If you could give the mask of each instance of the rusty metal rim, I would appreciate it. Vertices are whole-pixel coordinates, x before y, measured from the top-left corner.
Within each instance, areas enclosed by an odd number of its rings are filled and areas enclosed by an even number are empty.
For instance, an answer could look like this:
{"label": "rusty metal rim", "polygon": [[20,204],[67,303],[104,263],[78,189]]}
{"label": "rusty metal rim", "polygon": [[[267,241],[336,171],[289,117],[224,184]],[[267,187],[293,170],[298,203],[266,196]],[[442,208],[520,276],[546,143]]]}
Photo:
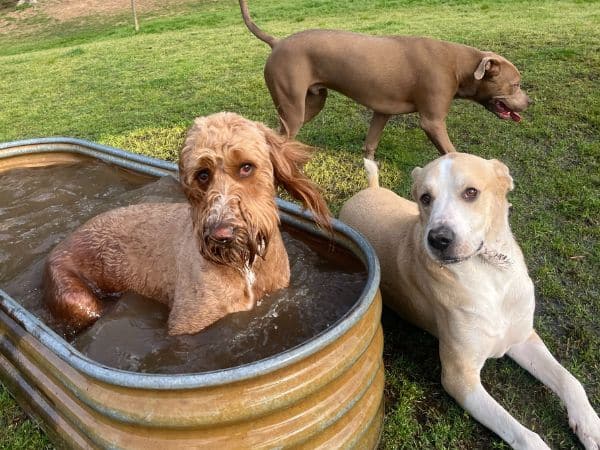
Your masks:
{"label": "rusty metal rim", "polygon": [[[185,374],[152,374],[124,371],[105,366],[87,358],[0,289],[0,307],[28,332],[61,358],[86,375],[100,381],[126,387],[149,389],[189,389],[223,385],[264,375],[292,364],[314,354],[339,338],[354,326],[370,307],[376,295],[380,279],[379,263],[371,246],[362,235],[334,218],[333,225],[335,242],[353,252],[366,266],[368,277],[362,292],[354,306],[333,326],[302,344],[268,358],[240,366],[208,372]],[[177,164],[78,139],[65,137],[53,137],[0,143],[0,159],[38,153],[71,152],[100,159],[113,164],[153,176],[177,176]],[[316,227],[311,215],[297,205],[278,198],[277,202],[283,222],[321,237],[332,238],[326,232]]]}

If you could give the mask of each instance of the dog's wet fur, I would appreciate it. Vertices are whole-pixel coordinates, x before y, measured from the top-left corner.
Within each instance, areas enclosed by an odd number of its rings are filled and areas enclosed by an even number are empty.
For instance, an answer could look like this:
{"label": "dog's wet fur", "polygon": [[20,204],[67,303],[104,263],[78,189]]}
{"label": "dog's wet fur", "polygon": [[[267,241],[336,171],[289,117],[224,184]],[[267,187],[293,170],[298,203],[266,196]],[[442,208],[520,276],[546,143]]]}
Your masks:
{"label": "dog's wet fur", "polygon": [[289,263],[279,230],[279,217],[275,199],[277,185],[281,186],[313,212],[318,222],[326,227],[330,225],[328,209],[317,187],[300,170],[310,157],[312,149],[296,141],[287,139],[262,124],[231,113],[218,113],[210,116],[198,118],[188,132],[179,160],[180,181],[188,203],[141,204],[112,210],[91,219],[54,248],[47,260],[44,279],[44,299],[53,314],[61,318],[69,330],[76,331],[90,325],[102,315],[105,305],[103,298],[130,291],[161,301],[169,306],[168,334],[190,334],[198,332],[229,313],[251,309],[262,296],[288,285],[290,274]]}

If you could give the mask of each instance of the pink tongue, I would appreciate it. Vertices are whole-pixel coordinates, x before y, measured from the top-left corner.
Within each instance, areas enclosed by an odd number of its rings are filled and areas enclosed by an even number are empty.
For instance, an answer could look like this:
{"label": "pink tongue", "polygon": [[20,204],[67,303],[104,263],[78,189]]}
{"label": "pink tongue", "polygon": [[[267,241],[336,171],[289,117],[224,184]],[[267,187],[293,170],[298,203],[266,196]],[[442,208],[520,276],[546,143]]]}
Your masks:
{"label": "pink tongue", "polygon": [[522,118],[521,117],[518,113],[511,111],[510,112],[510,116],[512,120],[516,122],[520,122]]}

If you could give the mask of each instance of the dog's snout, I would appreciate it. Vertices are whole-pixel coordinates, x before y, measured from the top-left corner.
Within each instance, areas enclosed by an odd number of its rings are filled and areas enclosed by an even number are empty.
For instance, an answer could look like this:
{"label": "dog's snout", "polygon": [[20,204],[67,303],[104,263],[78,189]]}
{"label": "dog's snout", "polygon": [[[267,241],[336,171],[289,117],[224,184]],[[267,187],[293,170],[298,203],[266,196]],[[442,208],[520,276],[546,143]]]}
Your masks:
{"label": "dog's snout", "polygon": [[232,241],[234,237],[234,231],[232,226],[224,224],[222,224],[212,227],[209,233],[209,237],[214,240],[223,243],[228,243]]}
{"label": "dog's snout", "polygon": [[436,228],[429,231],[427,238],[429,245],[437,250],[443,251],[449,247],[455,239],[455,235],[453,231],[449,228],[445,226],[440,227]]}

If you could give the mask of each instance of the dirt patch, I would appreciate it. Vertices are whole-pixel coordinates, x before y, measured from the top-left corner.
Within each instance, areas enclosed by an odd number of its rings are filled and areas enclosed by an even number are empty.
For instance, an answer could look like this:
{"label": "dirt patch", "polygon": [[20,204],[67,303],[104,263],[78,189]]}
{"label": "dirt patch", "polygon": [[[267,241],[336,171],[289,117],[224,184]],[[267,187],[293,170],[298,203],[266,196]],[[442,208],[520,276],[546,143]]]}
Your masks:
{"label": "dirt patch", "polygon": [[[33,5],[26,7],[16,7],[17,0],[0,0],[0,35],[14,32],[19,33],[19,26],[27,21],[28,33],[32,33],[32,28],[42,25],[32,25],[30,19],[37,16],[46,18],[55,23],[59,22],[76,21],[81,18],[93,16],[102,16],[119,15],[131,12],[131,0],[39,0]],[[136,9],[139,15],[152,11],[168,10],[170,6],[187,2],[189,0],[135,0]]]}
{"label": "dirt patch", "polygon": [[0,8],[0,35],[9,33],[18,30],[22,20],[34,17],[37,13],[33,7],[21,9],[15,9],[16,2],[15,0],[14,5],[8,6],[5,2],[2,8]]}
{"label": "dirt patch", "polygon": [[[49,16],[58,21],[68,21],[83,17],[97,15],[115,15],[131,11],[131,0],[126,0],[38,0],[39,7]],[[182,1],[172,0],[136,0],[135,2],[138,13],[168,8],[169,4],[180,3]]]}

